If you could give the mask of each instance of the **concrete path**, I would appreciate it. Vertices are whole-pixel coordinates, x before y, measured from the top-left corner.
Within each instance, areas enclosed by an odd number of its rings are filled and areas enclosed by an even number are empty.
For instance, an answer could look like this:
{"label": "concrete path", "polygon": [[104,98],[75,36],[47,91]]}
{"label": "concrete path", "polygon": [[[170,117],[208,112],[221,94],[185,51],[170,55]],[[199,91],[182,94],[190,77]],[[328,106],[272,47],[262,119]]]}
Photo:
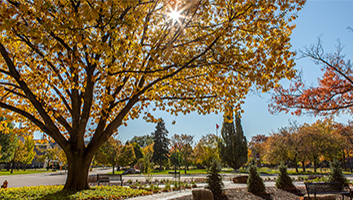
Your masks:
{"label": "concrete path", "polygon": [[[61,185],[65,184],[67,176],[67,172],[66,174],[65,171],[58,171],[56,172],[40,173],[32,174],[14,175],[0,176],[0,184],[2,184],[6,179],[8,182],[8,187],[20,187],[29,186],[50,185]],[[108,173],[112,170],[110,169],[95,169],[88,174],[93,175],[94,175],[98,173]]]}

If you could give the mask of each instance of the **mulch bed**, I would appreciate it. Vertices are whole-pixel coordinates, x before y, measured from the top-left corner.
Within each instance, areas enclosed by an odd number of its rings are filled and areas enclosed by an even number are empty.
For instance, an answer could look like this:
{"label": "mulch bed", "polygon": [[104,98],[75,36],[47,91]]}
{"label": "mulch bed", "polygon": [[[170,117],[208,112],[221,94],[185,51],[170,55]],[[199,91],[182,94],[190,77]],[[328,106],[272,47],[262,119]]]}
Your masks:
{"label": "mulch bed", "polygon": [[[246,188],[241,188],[227,189],[225,190],[226,194],[225,198],[222,199],[226,200],[296,200],[303,199],[300,197],[303,197],[306,193],[305,187],[299,187],[295,190],[293,190],[287,191],[278,189],[274,187],[267,187],[266,190],[267,194],[254,194],[249,192],[248,193]],[[193,200],[192,195],[189,195],[185,196],[173,199],[174,200]]]}

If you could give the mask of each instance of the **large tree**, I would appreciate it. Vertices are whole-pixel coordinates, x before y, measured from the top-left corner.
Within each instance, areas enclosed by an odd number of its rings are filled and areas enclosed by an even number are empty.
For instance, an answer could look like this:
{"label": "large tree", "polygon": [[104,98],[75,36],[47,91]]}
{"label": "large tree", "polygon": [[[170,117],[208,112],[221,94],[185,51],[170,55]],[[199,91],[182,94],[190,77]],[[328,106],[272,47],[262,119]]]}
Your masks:
{"label": "large tree", "polygon": [[293,109],[292,115],[299,115],[307,113],[326,116],[329,115],[338,115],[342,113],[348,113],[353,114],[353,100],[352,96],[353,88],[353,67],[349,59],[346,59],[344,54],[342,53],[343,47],[340,43],[337,46],[337,52],[326,54],[322,46],[322,42],[319,38],[317,43],[310,46],[301,51],[302,57],[312,59],[314,63],[321,66],[321,70],[324,71],[322,78],[318,78],[318,85],[316,86],[307,87],[302,79],[301,73],[298,73],[296,77],[292,81],[288,89],[281,87],[276,88],[276,93],[272,98],[272,102],[269,106],[272,113],[285,111],[286,113]]}
{"label": "large tree", "polygon": [[151,134],[154,138],[153,153],[152,157],[152,161],[159,164],[160,166],[159,170],[161,171],[162,167],[162,163],[169,158],[169,139],[167,138],[168,132],[165,126],[163,119],[159,119],[161,120],[157,123],[155,131]]}
{"label": "large tree", "polygon": [[118,165],[118,158],[119,154],[122,150],[122,146],[120,141],[111,137],[100,147],[95,156],[96,160],[99,164],[107,165],[111,165],[112,167],[112,172],[114,175],[115,171],[115,167],[117,163]]}
{"label": "large tree", "polygon": [[220,138],[214,134],[208,134],[206,135],[201,137],[200,141],[197,143],[193,150],[194,154],[195,163],[198,165],[205,165],[208,169],[211,165],[213,159],[214,160],[220,161],[218,149],[218,142]]}
{"label": "large tree", "polygon": [[[219,155],[223,162],[224,162],[235,170],[240,168],[244,164],[247,162],[248,154],[247,141],[242,129],[240,117],[240,112],[235,117],[235,121],[236,127],[234,127],[234,122],[232,114],[225,114],[221,132],[222,139],[219,143]],[[232,107],[227,107],[231,110],[232,110]]]}
{"label": "large tree", "polygon": [[256,160],[254,159],[258,160],[258,164],[262,162],[263,162],[263,158],[265,153],[265,143],[268,138],[268,136],[263,135],[259,134],[258,135],[252,136],[252,137],[249,143],[249,149],[251,152],[253,159]]}
{"label": "large tree", "polygon": [[175,135],[171,138],[172,152],[179,150],[182,156],[182,161],[185,167],[185,174],[187,174],[187,171],[189,166],[192,162],[193,158],[193,149],[192,147],[194,136],[185,134],[173,134]]}
{"label": "large tree", "polygon": [[[103,143],[128,121],[143,115],[147,121],[158,122],[150,112],[156,108],[175,114],[195,111],[199,113],[223,112],[225,103],[240,103],[252,87],[266,92],[274,87],[280,79],[294,77],[294,52],[290,51],[290,35],[295,26],[292,22],[296,17],[296,12],[302,8],[306,0],[276,0],[272,1],[254,0],[239,1],[227,0],[197,0],[187,1],[155,0],[108,0],[104,1],[90,0],[85,1],[77,0],[5,0],[0,2],[0,107],[11,112],[11,116],[33,124],[25,126],[38,128],[57,142],[67,155],[68,165],[68,174],[64,189],[80,190],[89,188],[87,178],[89,167],[93,157]],[[90,143],[85,146],[84,137],[91,137]]]}
{"label": "large tree", "polygon": [[143,148],[153,143],[154,141],[154,140],[153,136],[146,134],[148,135],[139,136],[135,136],[128,142],[132,143],[136,143],[142,148]]}

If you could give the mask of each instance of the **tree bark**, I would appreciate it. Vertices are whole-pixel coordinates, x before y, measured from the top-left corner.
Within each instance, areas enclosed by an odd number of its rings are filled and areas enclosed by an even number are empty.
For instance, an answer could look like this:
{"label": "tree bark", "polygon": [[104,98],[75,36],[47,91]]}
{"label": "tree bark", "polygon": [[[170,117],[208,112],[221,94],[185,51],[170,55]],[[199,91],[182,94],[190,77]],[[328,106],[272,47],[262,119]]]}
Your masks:
{"label": "tree bark", "polygon": [[72,158],[68,158],[68,173],[64,189],[80,191],[81,190],[89,189],[88,180],[88,174],[90,165],[92,158],[85,158],[87,157],[79,154],[75,154],[77,155],[70,157]]}
{"label": "tree bark", "polygon": [[306,171],[305,168],[305,161],[300,162],[302,163],[302,168],[304,173]]}

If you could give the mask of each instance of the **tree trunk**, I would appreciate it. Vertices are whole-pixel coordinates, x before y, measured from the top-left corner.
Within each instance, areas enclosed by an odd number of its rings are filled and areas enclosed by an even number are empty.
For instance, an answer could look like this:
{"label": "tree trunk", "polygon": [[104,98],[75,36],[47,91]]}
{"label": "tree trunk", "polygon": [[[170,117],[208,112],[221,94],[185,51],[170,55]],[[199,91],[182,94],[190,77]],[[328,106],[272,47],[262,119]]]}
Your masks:
{"label": "tree trunk", "polygon": [[304,173],[305,171],[305,162],[304,161],[300,162],[302,163],[302,167]]}
{"label": "tree trunk", "polygon": [[343,161],[343,169],[346,170],[347,170],[346,163],[346,158],[344,150],[343,153],[342,157]]}
{"label": "tree trunk", "polygon": [[112,173],[115,174],[115,163],[113,162],[112,167],[113,169],[112,168]]}
{"label": "tree trunk", "polygon": [[14,166],[14,161],[12,159],[11,164],[11,172],[9,173],[13,174]]}
{"label": "tree trunk", "polygon": [[88,180],[88,174],[90,165],[92,158],[89,159],[82,155],[78,154],[76,154],[76,155],[70,158],[68,158],[68,173],[64,189],[79,191],[82,190],[89,189]]}
{"label": "tree trunk", "polygon": [[159,171],[163,170],[162,169],[162,160],[160,160],[160,161],[159,165],[160,163]]}

